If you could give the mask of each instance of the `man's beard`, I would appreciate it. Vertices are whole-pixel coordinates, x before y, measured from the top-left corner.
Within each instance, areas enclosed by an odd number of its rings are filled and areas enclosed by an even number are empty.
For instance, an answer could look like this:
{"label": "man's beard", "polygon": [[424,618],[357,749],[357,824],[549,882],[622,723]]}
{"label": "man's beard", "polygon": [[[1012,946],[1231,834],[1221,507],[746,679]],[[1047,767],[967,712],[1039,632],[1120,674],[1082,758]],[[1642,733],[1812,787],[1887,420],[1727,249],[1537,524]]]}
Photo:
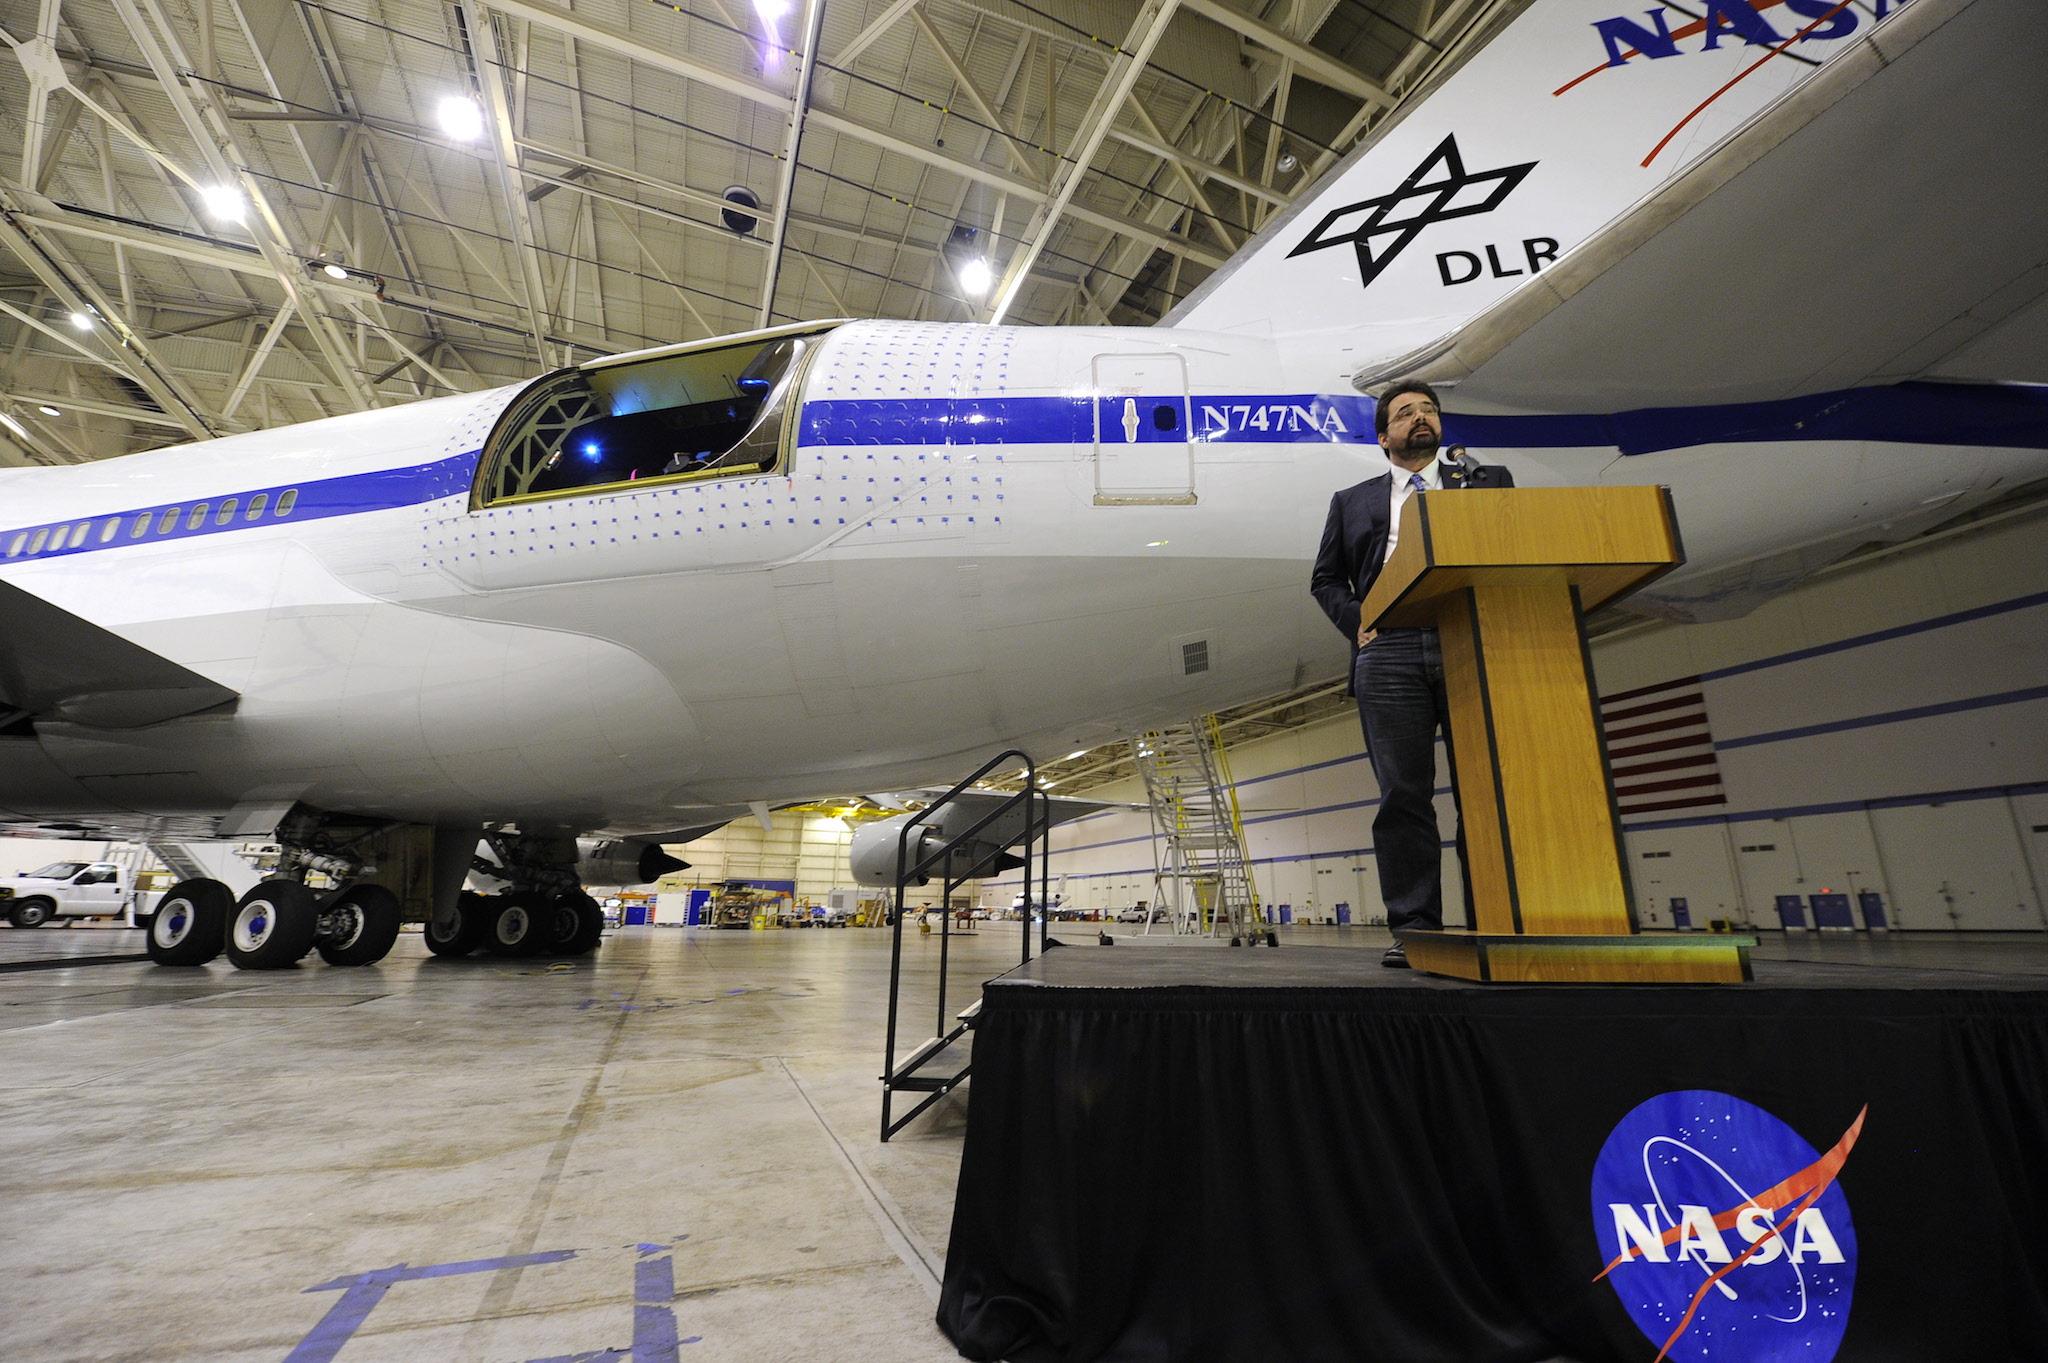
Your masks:
{"label": "man's beard", "polygon": [[1411,458],[1434,453],[1440,448],[1440,435],[1425,428],[1410,433],[1404,442],[1401,452],[1404,456]]}

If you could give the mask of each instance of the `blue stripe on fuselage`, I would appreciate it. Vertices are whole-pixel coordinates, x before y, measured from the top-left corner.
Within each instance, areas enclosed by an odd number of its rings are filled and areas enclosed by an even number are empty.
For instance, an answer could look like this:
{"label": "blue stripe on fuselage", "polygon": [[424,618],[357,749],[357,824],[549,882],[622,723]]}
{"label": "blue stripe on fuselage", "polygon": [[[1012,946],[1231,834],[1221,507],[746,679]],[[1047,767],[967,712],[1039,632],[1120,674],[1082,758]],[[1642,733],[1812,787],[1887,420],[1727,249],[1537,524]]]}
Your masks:
{"label": "blue stripe on fuselage", "polygon": [[[1647,409],[1604,415],[1446,415],[1446,440],[1484,452],[1497,449],[1614,448],[1626,456],[1721,443],[1856,441],[2048,450],[2048,387],[2016,384],[1946,384],[1913,382],[1758,403]],[[810,447],[1094,444],[1098,422],[1107,442],[1148,444],[1180,441],[1189,426],[1197,443],[1373,443],[1373,400],[1362,395],[1262,394],[1179,396],[1079,396],[812,400],[802,407],[799,444]],[[314,519],[415,505],[461,494],[471,486],[479,450],[433,462],[209,497],[207,514],[199,526],[188,529],[194,499],[0,530],[0,565]],[[275,516],[278,498],[296,487],[299,497],[287,517]],[[245,508],[258,495],[267,497],[265,515],[251,522]],[[237,500],[236,516],[221,525],[217,511],[228,495]],[[47,535],[40,553],[24,552],[39,530]],[[159,534],[163,514],[178,511],[173,529]],[[136,518],[150,517],[145,535],[133,536]],[[112,539],[101,538],[109,520],[119,522]],[[25,550],[6,555],[19,534]]]}
{"label": "blue stripe on fuselage", "polygon": [[[2048,448],[2048,388],[2028,385],[1912,384],[1845,390],[1766,402],[1701,407],[1651,408],[1605,415],[1446,415],[1445,440],[1481,449],[1614,448],[1627,456],[1718,443],[1861,441],[2012,448]],[[815,446],[877,445],[938,447],[992,444],[1093,444],[1099,428],[1106,443],[1167,443],[1191,438],[1200,443],[1375,443],[1373,399],[1360,395],[1280,394],[1193,396],[1183,411],[1178,395],[1061,396],[941,399],[818,399],[803,405],[800,444]]]}
{"label": "blue stripe on fuselage", "polygon": [[[0,530],[0,564],[51,559],[91,551],[187,539],[273,525],[412,506],[468,492],[480,452],[475,450],[434,462],[253,489],[52,522]],[[32,544],[38,532],[47,532],[40,553],[6,553],[21,534]],[[283,496],[297,492],[290,510],[280,516],[277,509]],[[262,513],[251,520],[247,510],[257,497],[265,499]],[[230,498],[235,502],[234,513],[223,522],[219,512]],[[198,525],[191,525],[193,510],[205,507]],[[176,512],[170,528],[161,529],[166,514]],[[115,526],[111,539],[105,537],[109,521]],[[146,520],[142,534],[134,532]]]}

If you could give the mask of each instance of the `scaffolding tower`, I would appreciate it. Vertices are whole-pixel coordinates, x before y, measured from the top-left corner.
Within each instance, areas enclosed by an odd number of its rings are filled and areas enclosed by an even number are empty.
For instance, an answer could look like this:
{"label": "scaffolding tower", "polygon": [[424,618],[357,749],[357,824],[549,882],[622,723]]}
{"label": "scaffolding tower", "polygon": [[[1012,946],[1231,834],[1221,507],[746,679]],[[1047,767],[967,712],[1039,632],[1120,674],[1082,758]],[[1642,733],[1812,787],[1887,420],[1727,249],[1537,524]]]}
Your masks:
{"label": "scaffolding tower", "polygon": [[[1228,936],[1234,946],[1274,941],[1266,927],[1250,870],[1242,820],[1220,727],[1212,715],[1182,725],[1148,732],[1132,741],[1134,762],[1146,789],[1153,827],[1155,904],[1165,908],[1174,933]],[[1146,931],[1150,932],[1153,914],[1147,914]]]}

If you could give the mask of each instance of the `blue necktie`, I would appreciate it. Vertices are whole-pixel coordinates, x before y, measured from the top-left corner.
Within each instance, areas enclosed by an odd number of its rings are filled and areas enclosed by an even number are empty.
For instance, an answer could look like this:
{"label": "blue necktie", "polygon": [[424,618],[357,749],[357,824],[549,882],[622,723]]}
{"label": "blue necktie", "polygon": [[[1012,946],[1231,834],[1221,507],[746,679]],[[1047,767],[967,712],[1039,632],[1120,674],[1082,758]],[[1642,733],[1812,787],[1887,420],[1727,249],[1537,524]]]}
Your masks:
{"label": "blue necktie", "polygon": [[1426,485],[1422,476],[1418,473],[1412,473],[1409,482],[1411,489],[1418,492],[1426,490]]}

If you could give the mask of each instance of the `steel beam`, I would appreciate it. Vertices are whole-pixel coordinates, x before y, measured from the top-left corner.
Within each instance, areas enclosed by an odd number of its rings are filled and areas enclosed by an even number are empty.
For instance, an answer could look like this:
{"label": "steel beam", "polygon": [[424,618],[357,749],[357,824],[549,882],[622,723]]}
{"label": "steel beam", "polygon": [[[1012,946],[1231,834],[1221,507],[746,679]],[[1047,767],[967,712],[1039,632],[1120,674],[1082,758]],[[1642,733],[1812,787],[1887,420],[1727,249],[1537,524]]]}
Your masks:
{"label": "steel beam", "polygon": [[1385,88],[1324,52],[1249,14],[1239,10],[1221,0],[1183,0],[1189,10],[1224,26],[1255,44],[1292,61],[1298,74],[1346,95],[1380,107],[1391,107],[1395,99]]}
{"label": "steel beam", "polygon": [[1110,135],[1113,139],[1167,161],[1176,162],[1202,178],[1280,206],[1289,202],[1289,196],[1271,187],[1238,175],[1226,167],[1174,146],[1165,140],[1138,100],[1132,99],[1129,104],[1147,126],[1143,133],[1123,128],[1113,128]]}
{"label": "steel beam", "polygon": [[789,125],[782,157],[769,254],[757,317],[757,326],[766,328],[770,323],[784,246],[786,242],[793,191],[820,40],[824,0],[805,0],[803,48],[796,86],[789,113]]}
{"label": "steel beam", "polygon": [[1081,123],[1074,153],[1058,168],[1051,199],[1040,207],[1026,233],[1027,243],[1012,256],[989,319],[991,323],[1000,323],[1014,304],[1031,269],[1058,225],[1123,104],[1183,0],[1146,0]]}
{"label": "steel beam", "polygon": [[68,337],[52,332],[59,340],[136,383],[194,438],[203,439],[218,433],[205,408],[127,319],[125,315],[58,243],[42,239],[16,207],[11,194],[0,189],[0,245],[5,245],[68,310],[93,314],[113,332],[121,347],[110,357],[103,357]]}
{"label": "steel beam", "polygon": [[[1178,176],[1190,194],[1199,210],[1204,214],[1219,238],[1233,253],[1241,244],[1241,240],[1222,220],[1200,184],[1192,175],[1180,155],[1168,155],[1163,158]],[[1149,113],[1133,93],[1127,102],[1149,134],[1164,143],[1164,136]]]}
{"label": "steel beam", "polygon": [[[788,96],[775,88],[694,59],[650,45],[643,36],[539,0],[489,0],[496,11],[529,20],[643,64],[723,90],[782,113],[788,109]],[[1049,193],[1036,185],[886,128],[877,127],[830,110],[813,108],[807,116],[808,125],[882,148],[1033,202],[1044,203]],[[1068,206],[1068,215],[1110,231],[1132,236],[1212,268],[1222,264],[1222,256],[1135,219],[1076,204]]]}
{"label": "steel beam", "polygon": [[286,296],[296,304],[329,370],[346,396],[359,409],[372,406],[372,398],[353,370],[351,358],[332,322],[305,283],[301,252],[290,244],[282,223],[247,165],[211,86],[188,83],[183,73],[193,69],[157,0],[111,0],[207,165],[221,184],[238,186],[249,200],[252,238]]}
{"label": "steel beam", "polygon": [[36,33],[30,41],[18,48],[16,54],[29,80],[27,107],[23,115],[24,127],[20,180],[23,184],[34,185],[40,180],[45,142],[45,123],[51,90],[69,86],[55,50],[62,0],[41,0]]}
{"label": "steel beam", "polygon": [[344,297],[342,301],[356,317],[385,340],[404,360],[397,368],[403,368],[405,362],[415,366],[451,393],[467,391],[466,387],[455,382],[418,352],[406,344],[387,326],[371,314],[363,304],[352,298]]}
{"label": "steel beam", "polygon": [[832,57],[832,65],[842,68],[849,66],[870,46],[906,15],[915,9],[919,0],[892,0],[888,7]]}
{"label": "steel beam", "polygon": [[537,239],[532,218],[532,207],[519,180],[518,149],[514,121],[505,86],[505,75],[516,68],[502,56],[491,12],[478,7],[468,14],[470,35],[479,61],[473,74],[477,87],[485,97],[486,122],[496,155],[495,170],[515,248],[524,294],[524,309],[542,368],[552,367],[543,312],[548,293],[536,248]]}
{"label": "steel beam", "polygon": [[130,405],[125,405],[87,397],[23,389],[13,389],[4,396],[24,404],[56,406],[68,412],[78,412],[177,430],[185,429],[176,419],[165,414]]}
{"label": "steel beam", "polygon": [[960,89],[975,106],[1003,144],[1018,172],[1034,182],[1041,178],[1020,142],[1002,126],[1002,119],[967,72],[962,61],[952,50],[926,15],[921,6],[914,5],[910,12],[920,30],[947,65]]}
{"label": "steel beam", "polygon": [[254,382],[262,366],[277,343],[295,310],[295,304],[288,298],[272,319],[262,338],[253,351],[227,397],[223,410],[225,414],[232,415]]}

